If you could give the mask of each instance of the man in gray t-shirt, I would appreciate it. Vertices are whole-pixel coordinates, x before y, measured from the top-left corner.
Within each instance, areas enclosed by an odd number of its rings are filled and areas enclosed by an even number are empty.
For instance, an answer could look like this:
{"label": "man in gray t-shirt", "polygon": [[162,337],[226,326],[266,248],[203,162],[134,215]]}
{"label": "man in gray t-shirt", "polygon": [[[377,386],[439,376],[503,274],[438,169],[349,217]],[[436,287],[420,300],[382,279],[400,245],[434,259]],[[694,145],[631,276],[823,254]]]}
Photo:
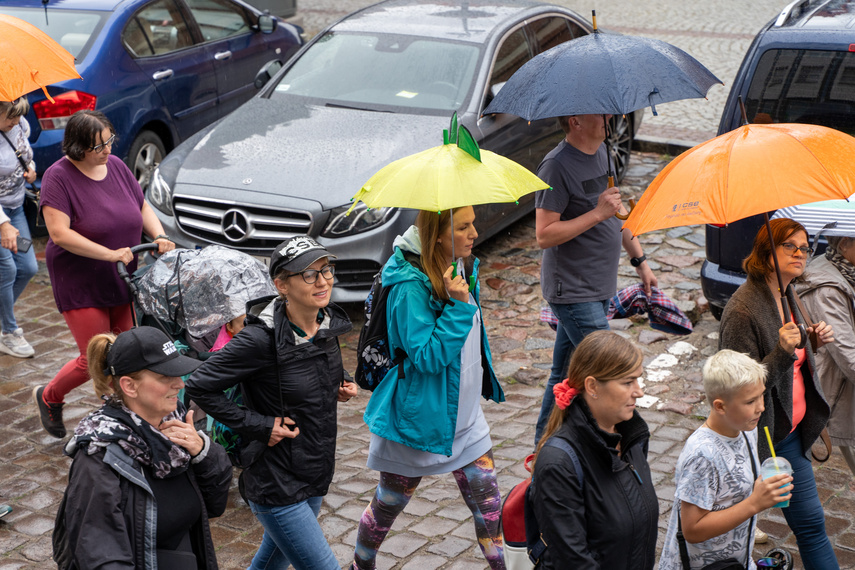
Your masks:
{"label": "man in gray t-shirt", "polygon": [[576,115],[558,118],[566,137],[543,160],[538,168],[538,176],[552,186],[552,190],[539,191],[536,196],[536,235],[539,246],[544,249],[541,273],[541,284],[543,296],[560,320],[553,352],[553,364],[536,429],[535,444],[539,440],[554,402],[552,387],[565,377],[572,352],[585,336],[595,330],[608,329],[606,314],[610,298],[616,293],[621,244],[629,255],[648,294],[658,283],[643,254],[641,246],[628,230],[622,231],[620,222],[614,214],[624,212],[618,187],[608,188],[605,122],[610,115]]}

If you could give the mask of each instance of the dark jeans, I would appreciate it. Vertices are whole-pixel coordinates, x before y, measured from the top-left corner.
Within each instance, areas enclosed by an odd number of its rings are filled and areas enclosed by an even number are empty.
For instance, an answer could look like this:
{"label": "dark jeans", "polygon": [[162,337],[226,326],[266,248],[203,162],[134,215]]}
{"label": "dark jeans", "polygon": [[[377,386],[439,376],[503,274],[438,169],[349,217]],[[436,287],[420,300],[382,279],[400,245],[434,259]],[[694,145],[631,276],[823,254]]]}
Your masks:
{"label": "dark jeans", "polygon": [[806,456],[801,441],[800,427],[797,427],[792,433],[775,446],[777,454],[786,458],[793,467],[793,489],[790,506],[782,510],[789,526],[795,535],[802,561],[806,570],[837,570],[839,566],[826,532],[824,512],[817,491],[812,464]]}
{"label": "dark jeans", "polygon": [[609,330],[608,321],[606,317],[609,304],[608,300],[568,304],[550,304],[551,309],[559,319],[556,339],[553,351],[553,364],[544,394],[541,410],[536,426],[535,441],[536,447],[545,428],[554,403],[553,386],[566,378],[570,359],[572,353],[585,336],[597,330]]}

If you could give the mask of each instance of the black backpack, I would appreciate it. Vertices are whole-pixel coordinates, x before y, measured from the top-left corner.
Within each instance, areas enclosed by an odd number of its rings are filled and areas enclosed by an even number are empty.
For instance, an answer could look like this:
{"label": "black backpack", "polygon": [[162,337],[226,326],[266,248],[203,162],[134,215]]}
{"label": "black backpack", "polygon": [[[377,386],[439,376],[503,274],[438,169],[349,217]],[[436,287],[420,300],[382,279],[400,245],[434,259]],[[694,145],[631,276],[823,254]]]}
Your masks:
{"label": "black backpack", "polygon": [[407,355],[402,349],[397,348],[393,357],[389,344],[386,317],[386,306],[390,288],[383,286],[381,276],[382,271],[376,274],[370,290],[364,304],[365,321],[361,329],[357,349],[357,363],[355,373],[355,381],[359,387],[373,392],[393,366],[398,366],[398,378],[402,380],[405,376],[402,364]]}

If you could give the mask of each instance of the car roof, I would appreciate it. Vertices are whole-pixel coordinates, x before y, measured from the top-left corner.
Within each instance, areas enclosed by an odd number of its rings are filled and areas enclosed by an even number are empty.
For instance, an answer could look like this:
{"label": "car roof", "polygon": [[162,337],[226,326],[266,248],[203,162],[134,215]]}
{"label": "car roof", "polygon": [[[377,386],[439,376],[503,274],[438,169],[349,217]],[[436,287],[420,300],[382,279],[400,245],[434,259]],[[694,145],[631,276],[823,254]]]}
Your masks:
{"label": "car roof", "polygon": [[334,31],[361,32],[383,32],[482,43],[506,23],[543,12],[574,13],[564,8],[532,0],[386,0],[353,13],[333,26]]}
{"label": "car roof", "polygon": [[[48,16],[51,10],[61,10],[65,9],[74,10],[114,11],[117,6],[128,0],[50,0],[47,5]],[[40,2],[37,3],[32,0],[3,0],[0,9],[7,7],[23,7],[44,10],[45,6]]]}
{"label": "car roof", "polygon": [[818,1],[802,0],[796,0],[788,5],[776,19],[773,23],[771,30],[779,29],[783,30],[789,29],[849,31],[850,34],[855,28],[855,0],[822,0]]}

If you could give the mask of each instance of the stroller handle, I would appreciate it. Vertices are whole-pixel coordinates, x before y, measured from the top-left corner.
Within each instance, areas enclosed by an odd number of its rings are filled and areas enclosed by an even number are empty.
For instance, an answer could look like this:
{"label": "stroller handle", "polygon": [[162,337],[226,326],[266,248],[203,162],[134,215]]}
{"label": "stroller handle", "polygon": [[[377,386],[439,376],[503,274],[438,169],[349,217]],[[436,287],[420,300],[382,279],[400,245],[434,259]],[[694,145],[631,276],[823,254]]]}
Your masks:
{"label": "stroller handle", "polygon": [[[116,262],[117,271],[119,275],[127,285],[132,294],[136,295],[139,290],[128,273],[126,264],[121,261]],[[136,255],[137,253],[145,251],[157,251],[159,247],[157,243],[146,243],[134,246],[130,248],[132,254]]]}

